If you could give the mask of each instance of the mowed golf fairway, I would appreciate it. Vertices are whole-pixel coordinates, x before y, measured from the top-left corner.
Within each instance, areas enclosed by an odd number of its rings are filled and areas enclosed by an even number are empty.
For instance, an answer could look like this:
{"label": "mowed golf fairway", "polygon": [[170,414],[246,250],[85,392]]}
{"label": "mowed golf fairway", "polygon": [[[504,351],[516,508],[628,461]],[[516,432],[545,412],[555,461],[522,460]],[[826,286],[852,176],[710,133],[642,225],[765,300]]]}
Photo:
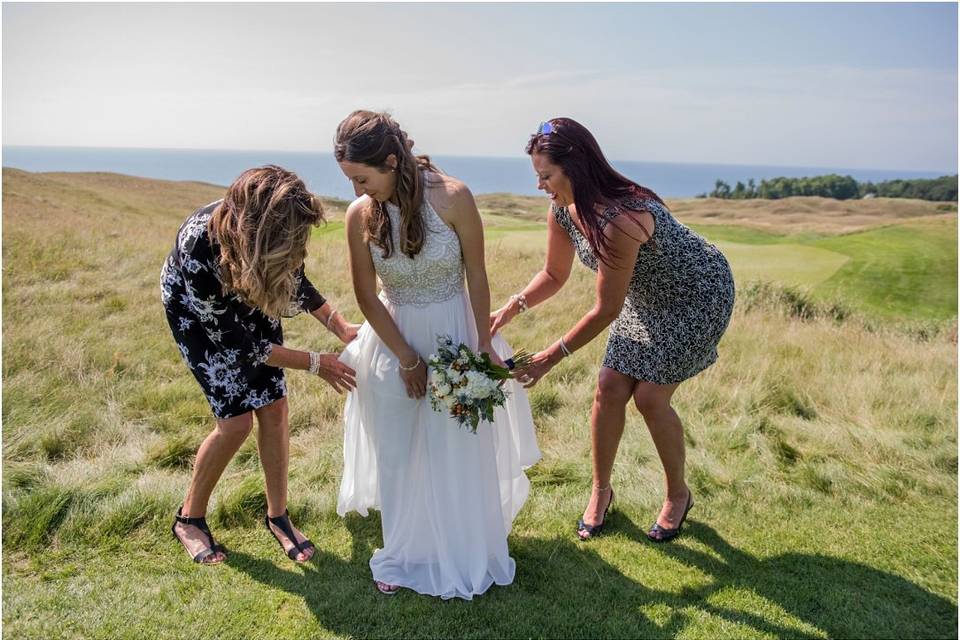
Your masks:
{"label": "mowed golf fairway", "polygon": [[[718,246],[728,259],[738,284],[761,280],[801,288],[821,299],[842,303],[855,310],[888,319],[947,319],[957,314],[957,217],[949,216],[888,225],[857,232],[828,236],[809,233],[782,235],[737,226],[704,224],[692,225],[694,230]],[[492,246],[530,251],[545,251],[546,232],[543,224],[499,215],[484,215],[486,238]]]}
{"label": "mowed golf fairway", "polygon": [[734,272],[736,281],[743,282],[750,280],[768,280],[794,286],[813,286],[824,282],[836,273],[850,258],[840,253],[815,247],[796,244],[754,245],[725,242],[715,243],[728,259]]}

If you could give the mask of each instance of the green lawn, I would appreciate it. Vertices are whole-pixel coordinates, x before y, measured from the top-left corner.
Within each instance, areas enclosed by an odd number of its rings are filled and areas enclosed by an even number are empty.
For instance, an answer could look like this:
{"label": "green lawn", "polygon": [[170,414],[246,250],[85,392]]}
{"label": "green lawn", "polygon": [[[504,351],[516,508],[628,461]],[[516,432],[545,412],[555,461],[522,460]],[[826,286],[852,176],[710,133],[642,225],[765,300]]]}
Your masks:
{"label": "green lawn", "polygon": [[[684,422],[689,479],[696,501],[683,536],[663,547],[643,538],[662,501],[662,469],[643,422],[632,407],[614,471],[616,502],[606,535],[583,545],[572,533],[590,490],[589,413],[605,341],[596,340],[558,366],[529,394],[543,460],[529,470],[533,490],[508,539],[517,567],[516,582],[468,602],[444,602],[406,592],[384,598],[370,582],[368,558],[382,543],[378,516],[338,518],[335,503],[342,462],[342,397],[302,372],[288,372],[291,413],[290,509],[293,518],[318,545],[318,557],[303,568],[287,560],[261,523],[266,500],[253,437],[244,444],[213,495],[208,520],[231,556],[223,567],[195,566],[169,534],[172,516],[184,496],[196,447],[213,426],[209,410],[170,337],[159,301],[159,268],[187,211],[221,193],[216,187],[96,174],[52,176],[3,171],[3,638],[210,638],[499,637],[826,638],[859,637],[956,638],[957,630],[957,348],[949,330],[920,335],[901,330],[898,318],[871,324],[803,315],[788,303],[752,304],[744,287],[715,365],[679,388],[674,405]],[[916,264],[892,292],[911,318],[937,319],[956,291],[956,220],[829,237],[766,234],[735,227],[697,227],[729,252],[739,279],[745,269],[837,287],[830,295],[864,301],[863,313],[872,319],[873,268],[889,270],[879,284],[897,278],[896,264]],[[488,220],[487,258],[494,305],[503,302],[538,270],[543,261],[543,226],[531,219],[501,216]],[[512,344],[537,351],[560,336],[593,302],[594,275],[578,265],[558,297],[520,317],[503,331]],[[347,318],[357,319],[340,222],[316,230],[306,264],[311,279]],[[302,316],[284,322],[285,341],[290,347],[329,350],[340,348],[314,319]],[[902,301],[938,300],[932,307]]]}
{"label": "green lawn", "polygon": [[957,316],[957,220],[948,220],[923,221],[890,226],[859,233],[816,240],[814,246],[849,256],[850,260],[818,289],[825,295],[845,295],[849,292],[856,292],[850,300],[861,309],[887,317],[899,317],[944,319]]}

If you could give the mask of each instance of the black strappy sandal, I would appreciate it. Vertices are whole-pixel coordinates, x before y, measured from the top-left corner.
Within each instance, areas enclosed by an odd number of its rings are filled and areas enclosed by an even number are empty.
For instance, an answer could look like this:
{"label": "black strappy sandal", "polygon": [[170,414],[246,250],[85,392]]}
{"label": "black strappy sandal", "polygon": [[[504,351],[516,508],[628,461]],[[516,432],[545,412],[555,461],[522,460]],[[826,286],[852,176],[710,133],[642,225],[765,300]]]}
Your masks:
{"label": "black strappy sandal", "polygon": [[[296,561],[296,555],[315,548],[312,542],[308,538],[298,544],[289,519],[289,513],[286,509],[283,515],[276,517],[265,516],[265,523],[268,529],[275,538],[290,559]],[[271,523],[277,526],[288,538],[294,545],[287,551],[283,542],[270,526]],[[307,562],[308,560],[302,561]]]}
{"label": "black strappy sandal", "polygon": [[[610,499],[604,511],[602,520],[599,524],[591,526],[586,524],[581,518],[578,522],[577,529],[577,536],[579,540],[584,541],[595,537],[601,534],[607,519],[607,515],[614,499],[614,493],[612,487],[610,487]],[[587,535],[580,535],[583,533]]]}
{"label": "black strappy sandal", "polygon": [[667,542],[674,539],[679,535],[688,513],[693,504],[692,492],[688,492],[688,497],[686,506],[683,514],[676,528],[668,528],[662,527],[656,521],[647,534],[648,539],[656,543],[660,543]]}
{"label": "black strappy sandal", "polygon": [[217,564],[223,561],[211,562],[205,562],[206,559],[218,552],[225,554],[227,551],[225,547],[215,542],[204,517],[187,517],[182,515],[182,504],[175,516],[175,522],[171,529],[173,535],[189,554],[191,554],[187,546],[177,533],[176,527],[176,523],[195,526],[208,537],[208,546],[196,554],[191,557],[195,563],[212,565]]}

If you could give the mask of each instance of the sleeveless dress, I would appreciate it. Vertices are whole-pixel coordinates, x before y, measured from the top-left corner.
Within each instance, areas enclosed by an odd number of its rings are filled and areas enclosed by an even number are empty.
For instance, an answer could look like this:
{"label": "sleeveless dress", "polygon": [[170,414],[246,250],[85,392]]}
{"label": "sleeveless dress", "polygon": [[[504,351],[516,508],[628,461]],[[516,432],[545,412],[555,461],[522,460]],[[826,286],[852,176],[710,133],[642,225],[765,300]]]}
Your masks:
{"label": "sleeveless dress", "polygon": [[[610,328],[603,366],[638,380],[662,384],[679,383],[706,369],[717,360],[717,346],[729,323],[733,308],[735,293],[733,276],[727,261],[719,249],[676,220],[666,208],[656,200],[644,198],[629,198],[605,210],[600,218],[602,229],[625,210],[647,210],[655,219],[654,236],[640,247],[632,277],[622,310]],[[581,262],[593,271],[598,271],[598,259],[587,240],[573,222],[568,208],[553,206],[552,213],[556,220],[567,232]]]}
{"label": "sleeveless dress", "polygon": [[[508,553],[507,538],[513,521],[528,496],[530,484],[523,471],[540,458],[526,391],[513,381],[507,381],[507,405],[495,410],[494,423],[481,422],[476,434],[459,427],[455,421],[431,408],[428,398],[410,399],[399,376],[398,360],[366,322],[340,358],[357,371],[357,388],[349,394],[345,405],[344,465],[337,510],[341,517],[352,510],[366,516],[371,508],[381,511],[383,544],[369,560],[374,579],[445,599],[457,597],[468,600],[486,591],[492,584],[506,585],[514,581],[515,563]],[[437,335],[448,335],[476,350],[478,340],[474,316],[464,284],[464,266],[458,237],[425,199],[421,211],[427,232],[421,252],[412,259],[397,250],[386,260],[377,246],[370,247],[382,290],[380,297],[404,338],[426,360],[435,352]],[[388,204],[395,249],[399,244],[399,208]],[[493,346],[502,358],[513,355],[503,339],[495,336]]]}

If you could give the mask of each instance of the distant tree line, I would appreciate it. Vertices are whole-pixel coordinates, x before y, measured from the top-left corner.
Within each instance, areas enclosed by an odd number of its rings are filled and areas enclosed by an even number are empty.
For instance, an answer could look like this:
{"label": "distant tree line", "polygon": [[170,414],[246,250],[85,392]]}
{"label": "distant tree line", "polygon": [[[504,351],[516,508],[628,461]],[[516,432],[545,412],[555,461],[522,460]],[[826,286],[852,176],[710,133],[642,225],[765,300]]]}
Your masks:
{"label": "distant tree line", "polygon": [[745,184],[738,180],[733,188],[725,181],[718,179],[712,192],[698,196],[728,199],[778,199],[794,196],[820,196],[842,200],[869,197],[912,198],[933,201],[958,201],[958,175],[929,179],[890,180],[876,183],[870,182],[860,183],[850,176],[831,175],[797,178],[780,177],[761,180],[758,186],[752,178]]}

